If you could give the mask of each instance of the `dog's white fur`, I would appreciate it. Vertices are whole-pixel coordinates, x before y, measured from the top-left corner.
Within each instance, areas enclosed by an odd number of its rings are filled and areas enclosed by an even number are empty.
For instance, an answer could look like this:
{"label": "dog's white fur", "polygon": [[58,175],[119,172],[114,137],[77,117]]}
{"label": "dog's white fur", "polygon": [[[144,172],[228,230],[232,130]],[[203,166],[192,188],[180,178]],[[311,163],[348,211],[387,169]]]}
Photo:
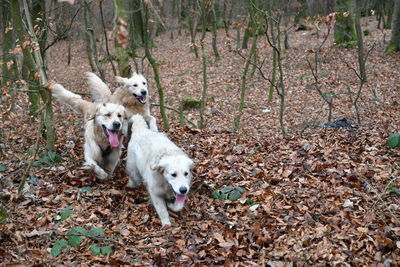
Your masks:
{"label": "dog's white fur", "polygon": [[150,104],[147,100],[149,95],[146,78],[140,74],[134,73],[130,79],[117,76],[115,78],[120,85],[113,94],[107,85],[96,75],[90,72],[85,72],[88,81],[89,89],[91,93],[93,100],[97,102],[109,101],[113,103],[117,103],[122,105],[126,108],[129,119],[133,114],[138,114],[142,115],[152,131],[158,131],[156,120],[150,113]]}
{"label": "dog's white fur", "polygon": [[[85,120],[85,141],[84,148],[85,168],[92,169],[99,179],[106,179],[112,174],[120,158],[123,135],[127,134],[128,121],[125,109],[122,105],[111,103],[93,103],[82,99],[82,97],[66,89],[61,85],[56,83],[49,86],[53,96],[61,102],[68,105],[77,112],[84,114]],[[108,139],[111,134],[114,139]]]}
{"label": "dog's white fur", "polygon": [[[193,161],[178,147],[162,133],[150,130],[147,125],[142,116],[138,115],[131,116],[132,126],[132,134],[129,143],[126,167],[129,178],[128,187],[134,187],[144,182],[150,197],[163,226],[171,224],[168,213],[167,207],[174,211],[179,211],[183,209],[188,191],[190,187],[192,176],[190,171],[193,165]],[[187,191],[182,191],[184,187]],[[181,200],[178,202],[179,196]]]}

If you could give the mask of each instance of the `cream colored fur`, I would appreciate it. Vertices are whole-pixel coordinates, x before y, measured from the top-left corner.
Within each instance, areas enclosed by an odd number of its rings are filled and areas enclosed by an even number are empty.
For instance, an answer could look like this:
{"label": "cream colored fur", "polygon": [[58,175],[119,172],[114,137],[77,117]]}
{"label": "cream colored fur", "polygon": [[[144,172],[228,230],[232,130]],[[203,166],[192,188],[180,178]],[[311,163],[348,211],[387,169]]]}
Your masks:
{"label": "cream colored fur", "polygon": [[[119,160],[121,152],[121,148],[123,140],[123,134],[126,135],[128,124],[127,115],[124,107],[120,105],[111,103],[93,103],[82,99],[82,97],[69,91],[59,84],[51,84],[50,89],[53,96],[61,102],[68,105],[77,112],[84,114],[85,122],[85,134],[84,155],[85,161],[84,166],[89,169],[92,169],[98,178],[105,179],[111,176]],[[115,147],[111,145],[106,135],[110,131],[116,132],[119,141],[119,145]]]}
{"label": "cream colored fur", "polygon": [[[150,113],[150,106],[147,82],[145,78],[142,75],[134,73],[130,79],[116,76],[116,81],[121,85],[112,94],[109,88],[99,77],[92,73],[85,72],[88,81],[89,89],[91,93],[93,100],[97,102],[108,101],[122,105],[126,108],[129,119],[133,114],[138,114],[142,115],[152,131],[158,131],[156,120]],[[137,99],[143,99],[142,102]]]}
{"label": "cream colored fur", "polygon": [[[144,182],[152,202],[155,208],[163,226],[171,223],[169,217],[167,207],[174,211],[179,211],[183,209],[184,205],[184,201],[179,202],[175,200],[180,196],[185,198],[189,190],[192,176],[190,171],[194,162],[163,133],[151,131],[141,115],[135,115],[131,117],[132,126],[132,134],[129,143],[126,167],[129,178],[128,187],[134,187]],[[182,194],[182,189],[186,189],[183,193]]]}

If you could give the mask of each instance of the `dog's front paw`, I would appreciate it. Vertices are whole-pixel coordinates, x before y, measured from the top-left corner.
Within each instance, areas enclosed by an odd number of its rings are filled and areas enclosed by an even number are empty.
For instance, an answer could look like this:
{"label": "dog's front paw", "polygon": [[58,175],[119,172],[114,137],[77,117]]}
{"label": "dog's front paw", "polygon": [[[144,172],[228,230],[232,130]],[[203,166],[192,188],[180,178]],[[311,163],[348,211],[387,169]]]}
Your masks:
{"label": "dog's front paw", "polygon": [[169,219],[170,218],[165,218],[167,219],[161,219],[162,228],[163,227],[167,227],[171,225],[171,223]]}
{"label": "dog's front paw", "polygon": [[100,168],[96,168],[95,171],[94,169],[96,177],[102,180],[105,180],[109,178],[109,176],[105,171]]}

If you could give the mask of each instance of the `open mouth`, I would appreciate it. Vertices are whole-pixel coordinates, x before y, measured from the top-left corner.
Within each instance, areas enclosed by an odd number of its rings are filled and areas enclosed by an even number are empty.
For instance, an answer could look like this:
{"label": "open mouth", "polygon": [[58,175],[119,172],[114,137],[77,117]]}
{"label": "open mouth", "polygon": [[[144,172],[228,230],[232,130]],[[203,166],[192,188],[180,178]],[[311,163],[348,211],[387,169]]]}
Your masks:
{"label": "open mouth", "polygon": [[181,203],[185,203],[186,199],[187,199],[187,195],[186,194],[184,195],[180,194],[176,194],[175,197],[176,202]]}
{"label": "open mouth", "polygon": [[146,96],[139,95],[141,96],[134,94],[135,98],[142,104],[145,104],[146,102]]}
{"label": "open mouth", "polygon": [[176,193],[171,185],[171,184],[168,183],[169,189],[171,194],[170,196],[174,195],[175,199],[173,199],[172,197],[171,202],[177,201],[175,202],[181,203],[185,203],[185,202],[187,199],[187,194],[182,194]]}
{"label": "open mouth", "polygon": [[105,125],[102,125],[102,126],[104,133],[108,139],[109,142],[112,147],[117,147],[121,144],[120,143],[118,135],[118,131],[114,130],[112,130],[108,129]]}

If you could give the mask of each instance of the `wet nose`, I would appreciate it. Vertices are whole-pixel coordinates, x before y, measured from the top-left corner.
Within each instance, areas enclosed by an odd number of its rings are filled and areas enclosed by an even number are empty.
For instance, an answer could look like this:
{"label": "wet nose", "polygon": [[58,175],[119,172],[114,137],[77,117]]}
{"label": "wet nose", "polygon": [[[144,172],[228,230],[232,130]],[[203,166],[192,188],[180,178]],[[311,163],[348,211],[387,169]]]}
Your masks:
{"label": "wet nose", "polygon": [[182,194],[186,194],[188,190],[187,187],[182,186],[182,187],[179,188],[179,192]]}
{"label": "wet nose", "polygon": [[142,90],[141,93],[144,97],[147,93],[147,91],[146,90]]}
{"label": "wet nose", "polygon": [[113,128],[114,130],[118,130],[119,129],[121,125],[120,122],[114,121],[113,124]]}

